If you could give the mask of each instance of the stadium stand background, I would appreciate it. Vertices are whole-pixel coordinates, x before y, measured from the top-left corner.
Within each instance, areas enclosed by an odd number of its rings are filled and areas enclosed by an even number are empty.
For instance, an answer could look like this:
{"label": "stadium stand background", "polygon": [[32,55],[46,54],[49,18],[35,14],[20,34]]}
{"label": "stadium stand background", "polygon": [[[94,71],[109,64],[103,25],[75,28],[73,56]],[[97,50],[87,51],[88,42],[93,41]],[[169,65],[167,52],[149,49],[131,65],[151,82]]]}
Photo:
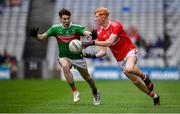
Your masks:
{"label": "stadium stand background", "polygon": [[29,8],[29,0],[22,0],[24,1],[19,0],[19,3],[15,4],[16,5],[6,3],[6,5],[4,6],[2,14],[0,16],[0,34],[1,38],[0,47],[0,52],[4,52],[4,50],[7,50],[7,52],[13,55],[15,55],[18,61],[22,60],[22,55],[24,50],[24,44],[26,36],[26,29],[27,19]]}
{"label": "stadium stand background", "polygon": [[[16,70],[14,71],[18,71],[17,64],[12,64],[10,60],[9,62],[9,58],[15,57],[15,60],[20,64],[22,60],[22,57],[24,49],[24,44],[26,37],[26,28],[27,20],[29,9],[29,5],[30,1],[28,0],[1,0],[0,11],[1,9],[0,18],[0,52],[5,60],[4,60],[5,62],[0,65],[5,66],[7,66],[7,61],[11,71],[12,68]],[[7,56],[8,54],[8,58]],[[3,60],[2,58],[1,60]],[[20,66],[22,66],[21,64]]]}
{"label": "stadium stand background", "polygon": [[[169,65],[171,66],[175,66],[179,64],[178,60],[179,54],[180,56],[179,52],[175,54],[175,47],[180,48],[175,46],[174,42],[179,43],[178,37],[179,37],[177,32],[178,32],[180,26],[178,25],[179,11],[178,4],[180,4],[179,0],[171,0],[173,1],[167,0],[150,0],[146,1],[142,0],[115,0],[112,2],[113,1],[91,0],[88,1],[76,0],[77,1],[72,3],[71,0],[57,0],[56,3],[55,8],[54,19],[54,23],[58,23],[58,18],[57,14],[59,9],[63,7],[64,7],[72,11],[73,17],[72,15],[73,22],[84,25],[87,27],[94,25],[94,12],[93,12],[96,7],[103,6],[108,7],[111,11],[111,15],[109,16],[113,19],[116,19],[121,21],[124,26],[126,30],[131,26],[136,26],[139,32],[139,33],[146,43],[151,49],[149,53],[150,57],[148,58],[145,57],[146,53],[145,49],[144,49],[140,47],[139,49],[140,57],[141,61],[139,61],[139,65],[142,66],[161,66],[161,67]],[[164,57],[165,50],[164,49],[164,45],[159,47],[154,45],[157,43],[158,39],[161,39],[164,44],[168,40],[164,40],[167,35],[171,38],[172,44],[171,48],[167,51],[168,59],[167,63],[165,62]],[[173,16],[169,16],[170,14],[174,14]],[[51,52],[55,52],[52,48]],[[54,41],[50,41],[51,44]],[[55,65],[50,65],[51,67]],[[156,59],[156,61],[153,60]],[[173,23],[178,23],[176,24]],[[56,54],[51,54],[54,55]]]}
{"label": "stadium stand background", "polygon": [[[40,32],[45,32],[47,28],[54,24],[59,22],[58,12],[61,8],[65,8],[69,9],[72,13],[72,22],[83,25],[91,30],[94,26],[94,11],[97,7],[102,6],[108,7],[111,12],[110,18],[113,19],[119,20],[124,26],[127,31],[132,27],[136,28],[138,33],[141,37],[141,39],[145,42],[144,46],[138,46],[139,50],[139,60],[138,65],[144,67],[159,67],[176,66],[180,66],[180,51],[176,51],[180,49],[180,36],[178,33],[180,29],[180,24],[179,20],[180,16],[180,7],[179,9],[180,1],[178,0],[112,0],[74,0],[72,3],[72,0],[13,0],[16,1],[20,1],[20,5],[10,6],[6,5],[1,8],[2,4],[0,7],[0,50],[1,54],[5,49],[12,55],[16,56],[18,63],[18,78],[22,79],[25,78],[43,78],[45,79],[50,78],[51,75],[57,75],[53,72],[58,70],[59,66],[57,60],[58,54],[56,40],[55,38],[49,38],[49,40],[41,43],[29,37],[29,32],[30,28],[35,27],[40,27]],[[108,55],[101,59],[88,59],[87,63],[90,68],[96,66],[117,66],[116,61],[111,57],[111,53],[108,53]],[[87,51],[96,52],[97,50],[89,48]]]}

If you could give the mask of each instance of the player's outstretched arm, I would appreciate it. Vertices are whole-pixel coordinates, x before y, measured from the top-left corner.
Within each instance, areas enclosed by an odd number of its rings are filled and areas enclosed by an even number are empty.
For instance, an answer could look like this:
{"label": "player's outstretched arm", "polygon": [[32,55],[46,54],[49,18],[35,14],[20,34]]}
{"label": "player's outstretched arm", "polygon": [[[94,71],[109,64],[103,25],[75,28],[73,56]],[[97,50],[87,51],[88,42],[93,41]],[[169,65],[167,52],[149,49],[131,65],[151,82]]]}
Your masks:
{"label": "player's outstretched arm", "polygon": [[97,39],[97,32],[94,28],[91,32],[89,31],[84,31],[83,35],[84,34],[86,36],[90,37],[92,39],[88,42],[82,42],[82,47],[86,48],[87,47],[93,45],[95,45],[95,41],[93,40]]}
{"label": "player's outstretched arm", "polygon": [[110,39],[108,39],[104,41],[95,41],[93,40],[89,42],[82,42],[82,46],[84,47],[93,46],[91,45],[102,46],[107,47],[112,45],[114,42],[115,44],[117,40],[118,42],[119,38],[116,34],[111,34],[109,38]]}
{"label": "player's outstretched arm", "polygon": [[118,41],[119,37],[115,34],[111,34],[109,38],[110,39],[108,39],[104,41],[95,41],[93,40],[89,42],[82,42],[82,46],[85,47],[91,46],[94,45],[107,47],[110,46],[117,41]]}
{"label": "player's outstretched arm", "polygon": [[107,49],[106,47],[101,47],[98,53],[96,53],[96,57],[102,57],[106,55]]}
{"label": "player's outstretched arm", "polygon": [[38,34],[39,28],[34,28],[30,29],[30,36],[35,39],[39,40],[43,40],[48,38],[48,35],[46,33],[42,34]]}
{"label": "player's outstretched arm", "polygon": [[95,58],[102,57],[106,55],[106,47],[101,47],[100,51],[98,53],[94,54],[90,53],[86,53],[82,54],[83,57],[88,58]]}
{"label": "player's outstretched arm", "polygon": [[91,32],[89,31],[84,31],[83,34],[84,36],[91,37]]}
{"label": "player's outstretched arm", "polygon": [[41,34],[38,34],[38,39],[40,40],[44,40],[48,38],[48,35],[45,33]]}
{"label": "player's outstretched arm", "polygon": [[118,41],[119,37],[115,34],[111,34],[109,38],[107,40],[103,41],[95,41],[94,44],[98,46],[110,47],[108,46],[110,46],[117,41]]}
{"label": "player's outstretched arm", "polygon": [[83,34],[88,37],[91,37],[92,41],[93,40],[97,39],[97,32],[94,28],[92,31],[84,31],[84,33]]}

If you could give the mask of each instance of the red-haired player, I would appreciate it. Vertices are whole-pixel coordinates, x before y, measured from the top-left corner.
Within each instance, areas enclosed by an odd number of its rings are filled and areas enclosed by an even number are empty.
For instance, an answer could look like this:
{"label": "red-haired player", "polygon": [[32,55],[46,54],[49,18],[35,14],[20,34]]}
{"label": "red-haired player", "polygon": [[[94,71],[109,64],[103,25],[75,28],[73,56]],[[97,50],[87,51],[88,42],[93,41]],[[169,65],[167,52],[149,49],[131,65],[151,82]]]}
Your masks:
{"label": "red-haired player", "polygon": [[94,45],[101,46],[101,48],[99,52],[94,55],[88,54],[87,54],[83,56],[89,58],[94,57],[101,57],[105,55],[106,53],[106,47],[108,47],[110,48],[120,67],[124,72],[127,77],[142,91],[152,97],[154,102],[154,105],[160,105],[160,99],[158,95],[153,91],[153,85],[147,74],[145,74],[140,70],[136,64],[137,62],[138,57],[138,53],[136,48],[127,35],[123,28],[123,27],[120,22],[116,21],[109,20],[108,15],[109,17],[109,13],[110,13],[108,9],[104,7],[100,7],[96,9],[95,14],[95,20],[98,25],[97,28],[97,36],[95,30],[93,33],[93,37],[98,37],[98,41],[95,41],[93,40],[89,42],[82,42],[84,47],[91,46],[89,45]]}

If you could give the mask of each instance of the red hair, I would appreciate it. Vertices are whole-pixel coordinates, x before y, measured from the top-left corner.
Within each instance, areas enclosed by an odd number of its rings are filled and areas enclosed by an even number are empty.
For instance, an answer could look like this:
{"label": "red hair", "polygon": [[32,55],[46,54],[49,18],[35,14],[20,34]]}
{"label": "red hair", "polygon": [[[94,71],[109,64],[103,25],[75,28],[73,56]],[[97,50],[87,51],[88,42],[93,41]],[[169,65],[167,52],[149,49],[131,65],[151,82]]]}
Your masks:
{"label": "red hair", "polygon": [[110,13],[108,8],[102,7],[100,7],[95,10],[95,14],[98,13],[100,15],[104,15],[109,16],[109,12]]}

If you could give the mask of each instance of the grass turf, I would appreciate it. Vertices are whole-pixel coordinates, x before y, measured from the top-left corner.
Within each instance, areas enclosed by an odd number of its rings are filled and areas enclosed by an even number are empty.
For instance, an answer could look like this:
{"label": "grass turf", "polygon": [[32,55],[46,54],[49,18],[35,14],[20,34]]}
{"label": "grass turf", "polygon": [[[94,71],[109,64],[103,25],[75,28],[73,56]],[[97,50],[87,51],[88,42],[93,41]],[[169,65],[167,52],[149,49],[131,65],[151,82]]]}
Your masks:
{"label": "grass turf", "polygon": [[146,113],[144,112],[153,113],[176,113],[180,112],[180,81],[153,81],[155,86],[155,91],[160,95],[161,99],[161,106],[157,107],[153,106],[153,103],[151,98],[144,94],[134,86],[129,80],[113,81],[101,80],[103,81],[96,81],[96,84],[99,89],[101,93],[102,100],[102,104],[99,106],[93,106],[92,101],[92,96],[91,91],[86,82],[76,82],[76,85],[81,95],[81,100],[76,105],[72,101],[72,95],[69,86],[66,82],[58,80],[0,80],[0,112],[14,112],[18,113],[23,112],[41,112],[52,113],[54,112],[73,113],[128,113],[141,112]]}

